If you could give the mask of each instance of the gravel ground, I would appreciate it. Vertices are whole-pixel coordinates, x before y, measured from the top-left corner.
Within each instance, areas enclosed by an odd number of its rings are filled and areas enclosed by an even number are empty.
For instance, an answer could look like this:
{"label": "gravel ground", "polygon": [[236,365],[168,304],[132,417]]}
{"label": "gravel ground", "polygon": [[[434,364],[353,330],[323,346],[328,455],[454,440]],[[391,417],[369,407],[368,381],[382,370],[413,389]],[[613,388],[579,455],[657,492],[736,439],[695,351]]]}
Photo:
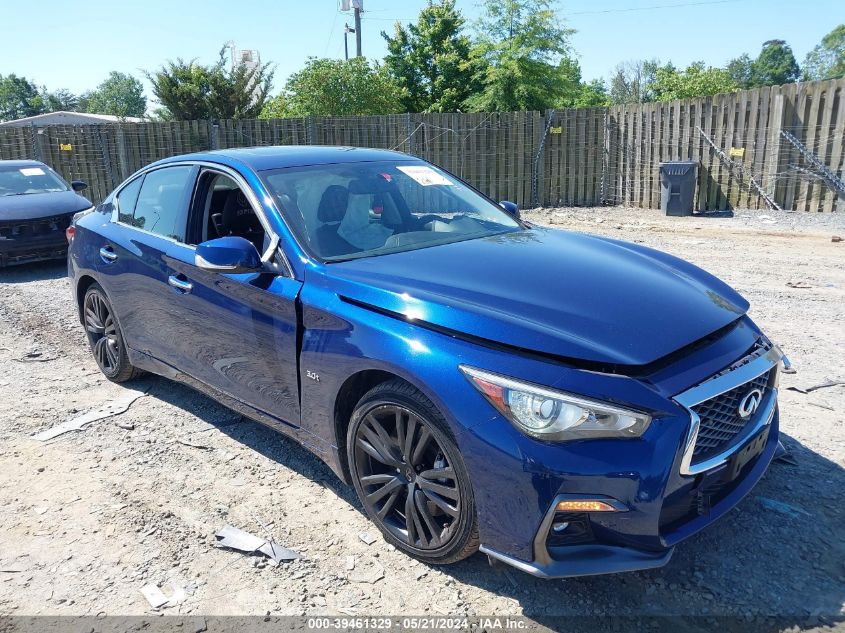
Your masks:
{"label": "gravel ground", "polygon": [[[365,518],[354,494],[306,450],[189,389],[160,378],[146,377],[136,385],[149,391],[125,412],[42,444],[31,435],[119,397],[126,390],[103,379],[88,351],[72,304],[63,263],[34,265],[0,272],[0,507],[0,615],[139,615],[153,612],[139,589],[149,583],[186,592],[182,602],[159,610],[169,614],[528,615],[540,622],[549,615],[692,615],[793,616],[802,628],[823,625],[828,617],[845,613],[845,511],[845,386],[833,386],[804,394],[793,390],[845,377],[845,243],[832,242],[832,235],[845,236],[843,216],[768,212],[738,212],[735,217],[664,218],[658,212],[618,208],[540,209],[523,214],[532,221],[640,242],[684,257],[724,278],[752,302],[752,316],[787,353],[799,372],[782,378],[782,437],[796,463],[775,463],[759,486],[729,515],[703,533],[680,545],[666,568],[647,572],[543,582],[514,570],[491,568],[482,554],[451,567],[435,568],[413,561],[388,545]],[[275,567],[260,558],[214,547],[214,531],[228,523],[258,534],[271,533],[279,543],[304,553],[305,559]],[[359,536],[362,532],[377,538],[368,546]]]}

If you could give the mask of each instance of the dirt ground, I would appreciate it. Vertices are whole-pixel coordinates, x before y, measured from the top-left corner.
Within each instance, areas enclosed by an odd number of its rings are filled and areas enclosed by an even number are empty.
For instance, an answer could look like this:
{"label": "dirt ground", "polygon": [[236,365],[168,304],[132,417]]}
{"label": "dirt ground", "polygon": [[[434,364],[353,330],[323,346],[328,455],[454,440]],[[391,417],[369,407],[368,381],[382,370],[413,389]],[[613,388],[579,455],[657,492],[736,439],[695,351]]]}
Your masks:
{"label": "dirt ground", "polygon": [[[831,386],[804,393],[793,391],[845,376],[845,242],[831,242],[832,235],[845,236],[845,217],[766,212],[739,212],[732,218],[665,218],[657,212],[618,208],[537,210],[523,214],[532,221],[644,243],[688,259],[722,277],[751,301],[751,315],[788,354],[798,373],[782,377],[782,437],[795,463],[774,463],[765,478],[733,512],[705,532],[680,545],[666,568],[647,572],[554,581],[540,581],[517,571],[491,568],[483,554],[447,568],[432,568],[408,558],[385,543],[363,514],[354,493],[304,449],[186,387],[150,376],[134,386],[149,390],[125,412],[43,443],[32,435],[121,396],[126,390],[102,378],[84,342],[61,261],[0,271],[0,571],[0,615],[141,615],[153,611],[139,589],[152,582],[169,595],[177,588],[186,592],[183,601],[159,610],[171,614],[528,615],[539,620],[548,615],[690,615],[795,616],[803,629],[845,612],[845,386]],[[275,567],[265,559],[215,547],[214,533],[227,522],[261,536],[271,532],[278,543],[303,553],[305,559]],[[359,536],[362,532],[377,537],[369,546]]]}

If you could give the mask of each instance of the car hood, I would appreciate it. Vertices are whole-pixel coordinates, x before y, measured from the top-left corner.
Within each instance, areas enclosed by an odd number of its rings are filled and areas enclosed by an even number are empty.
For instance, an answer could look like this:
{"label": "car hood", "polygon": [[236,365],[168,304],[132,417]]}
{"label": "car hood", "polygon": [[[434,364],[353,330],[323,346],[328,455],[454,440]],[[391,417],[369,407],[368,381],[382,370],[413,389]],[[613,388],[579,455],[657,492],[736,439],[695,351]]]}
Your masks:
{"label": "car hood", "polygon": [[0,221],[28,220],[77,212],[91,207],[91,202],[73,191],[69,190],[62,192],[39,193],[20,195],[0,196]]}
{"label": "car hood", "polygon": [[393,254],[328,264],[327,273],[336,292],[344,299],[430,326],[531,351],[590,362],[633,366],[649,364],[730,324],[746,312],[749,304],[729,286],[690,263],[658,251],[630,243],[566,231],[534,228],[527,230]]}

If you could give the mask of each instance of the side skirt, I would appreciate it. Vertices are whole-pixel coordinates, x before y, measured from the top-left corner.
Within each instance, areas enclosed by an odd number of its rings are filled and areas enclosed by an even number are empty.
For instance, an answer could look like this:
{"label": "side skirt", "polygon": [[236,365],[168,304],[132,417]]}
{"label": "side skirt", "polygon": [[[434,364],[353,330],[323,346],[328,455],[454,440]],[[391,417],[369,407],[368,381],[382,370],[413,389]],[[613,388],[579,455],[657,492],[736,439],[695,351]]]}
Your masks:
{"label": "side skirt", "polygon": [[239,400],[147,354],[127,347],[131,363],[138,368],[188,386],[240,414],[295,440],[328,465],[342,483],[349,484],[344,475],[338,449],[305,430],[295,426]]}

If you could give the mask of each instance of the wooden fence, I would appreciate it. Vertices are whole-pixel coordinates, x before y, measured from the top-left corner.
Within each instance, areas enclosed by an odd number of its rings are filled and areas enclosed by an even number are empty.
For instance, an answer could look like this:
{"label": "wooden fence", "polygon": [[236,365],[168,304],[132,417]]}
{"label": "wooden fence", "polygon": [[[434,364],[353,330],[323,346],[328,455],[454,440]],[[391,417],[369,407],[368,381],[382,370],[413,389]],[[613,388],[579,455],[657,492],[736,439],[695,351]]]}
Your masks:
{"label": "wooden fence", "polygon": [[845,79],[758,89],[700,99],[601,108],[505,113],[409,114],[356,117],[312,117],[272,120],[155,122],[89,126],[0,127],[0,159],[33,158],[45,161],[68,179],[82,179],[89,183],[91,198],[97,201],[140,167],[167,156],[211,149],[267,145],[313,144],[352,145],[393,149],[425,158],[455,173],[495,199],[509,199],[524,207],[539,206],[617,204],[654,208],[660,207],[660,161],[691,160],[699,162],[696,202],[697,210],[780,207],[808,211],[828,211],[845,209],[845,191],[841,190],[845,152]]}

